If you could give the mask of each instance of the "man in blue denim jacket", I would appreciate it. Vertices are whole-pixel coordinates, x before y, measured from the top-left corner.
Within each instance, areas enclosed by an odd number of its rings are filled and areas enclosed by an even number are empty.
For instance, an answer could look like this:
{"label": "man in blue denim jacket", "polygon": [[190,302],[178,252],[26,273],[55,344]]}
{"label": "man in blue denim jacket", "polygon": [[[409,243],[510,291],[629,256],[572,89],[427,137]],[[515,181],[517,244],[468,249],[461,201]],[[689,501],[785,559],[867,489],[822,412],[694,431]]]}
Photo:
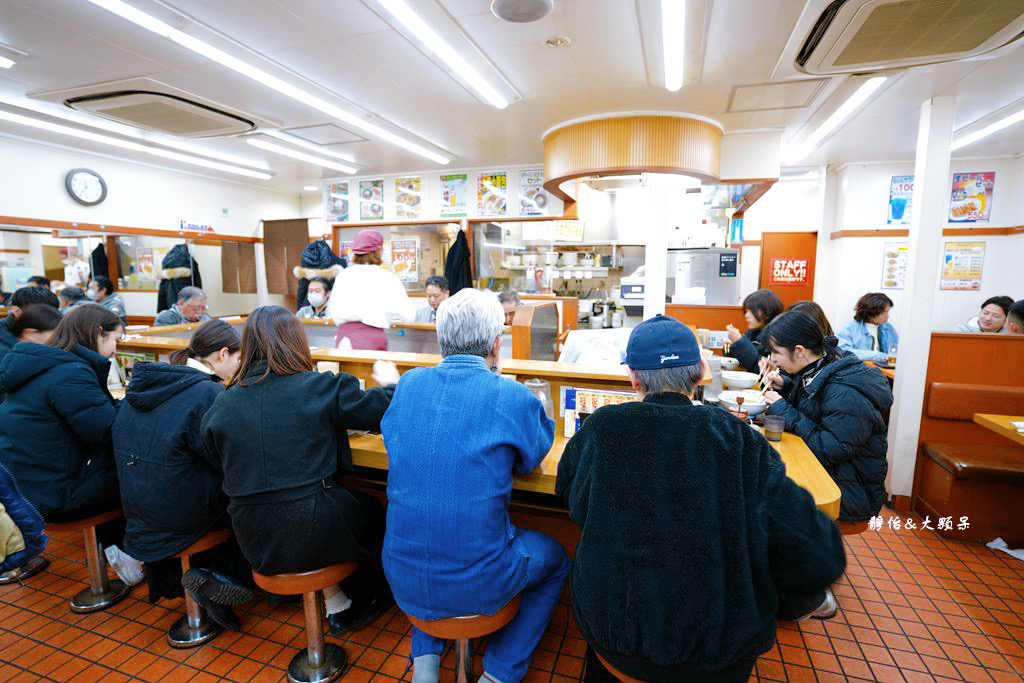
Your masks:
{"label": "man in blue denim jacket", "polygon": [[[413,369],[403,375],[381,424],[389,459],[387,528],[383,548],[384,569],[399,607],[411,616],[428,620],[496,612],[517,595],[521,595],[519,612],[508,625],[490,637],[480,681],[511,683],[522,679],[560,595],[570,563],[560,543],[543,533],[516,529],[509,520],[508,508],[514,476],[528,473],[542,461],[552,446],[554,425],[541,404],[523,385],[499,377],[494,371],[500,351],[505,318],[502,306],[493,293],[464,289],[439,305],[436,316],[438,338],[444,360],[439,366]],[[412,654],[415,683],[436,683],[444,641],[412,628]]]}
{"label": "man in blue denim jacket", "polygon": [[862,360],[885,362],[890,351],[895,351],[898,341],[898,334],[892,325],[888,323],[889,312],[893,305],[892,300],[883,293],[868,293],[861,297],[856,304],[854,320],[847,324],[838,334],[839,348],[851,352]]}

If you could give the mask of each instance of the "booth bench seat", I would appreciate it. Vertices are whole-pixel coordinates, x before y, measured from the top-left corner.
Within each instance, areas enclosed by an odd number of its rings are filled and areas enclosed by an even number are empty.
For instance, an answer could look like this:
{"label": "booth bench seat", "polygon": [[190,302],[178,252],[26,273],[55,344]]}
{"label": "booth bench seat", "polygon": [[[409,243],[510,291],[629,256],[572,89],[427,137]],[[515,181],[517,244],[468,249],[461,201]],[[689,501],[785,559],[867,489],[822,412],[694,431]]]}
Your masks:
{"label": "booth bench seat", "polygon": [[[915,509],[921,516],[930,516],[932,525],[937,528],[939,517],[952,517],[953,528],[939,531],[945,537],[986,543],[1000,536],[1012,547],[1024,547],[1024,517],[1020,513],[1024,492],[1024,448],[1007,439],[988,433],[973,423],[973,413],[1024,413],[1024,388],[1002,386],[934,382],[929,385],[926,403],[926,417],[942,426],[942,434],[930,439],[923,433],[918,463],[918,481]],[[957,528],[962,517],[966,517],[969,525],[965,530]]]}

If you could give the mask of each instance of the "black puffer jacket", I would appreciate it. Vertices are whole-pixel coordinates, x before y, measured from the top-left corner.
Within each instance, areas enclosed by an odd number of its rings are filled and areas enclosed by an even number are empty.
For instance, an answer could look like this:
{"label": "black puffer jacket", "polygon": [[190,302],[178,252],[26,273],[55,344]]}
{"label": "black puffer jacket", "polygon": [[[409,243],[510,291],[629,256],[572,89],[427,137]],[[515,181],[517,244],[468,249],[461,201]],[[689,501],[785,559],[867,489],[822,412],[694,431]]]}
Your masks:
{"label": "black puffer jacket", "polygon": [[175,555],[212,530],[228,527],[227,498],[221,491],[222,476],[211,468],[202,453],[201,420],[223,388],[214,377],[191,367],[154,363],[135,363],[132,378],[113,428],[113,444],[126,522],[125,550],[140,561],[153,562]]}
{"label": "black puffer jacket", "polygon": [[11,332],[11,327],[15,321],[14,316],[9,316],[0,321],[0,361],[20,340]]}
{"label": "black puffer jacket", "polygon": [[70,516],[79,511],[96,512],[119,505],[119,495],[109,436],[118,409],[106,388],[110,360],[81,346],[73,352],[39,344],[20,342],[0,362],[0,391],[8,394],[0,409],[0,459],[16,478],[23,493],[46,519],[55,515]]}
{"label": "black puffer jacket", "polygon": [[759,340],[760,335],[763,328],[752,328],[747,330],[739,340],[731,346],[729,356],[737,359],[743,369],[749,372],[759,373],[759,358],[769,355],[769,351]]}
{"label": "black puffer jacket", "polygon": [[885,480],[887,469],[887,428],[883,415],[887,414],[893,399],[888,381],[877,368],[870,368],[854,355],[833,349],[830,361],[821,366],[806,369],[795,377],[784,399],[770,406],[766,413],[784,415],[787,429],[803,439],[841,490],[840,520],[851,521],[864,520],[878,514],[886,497]]}
{"label": "black puffer jacket", "polygon": [[316,240],[305,247],[300,258],[300,265],[295,267],[293,271],[295,277],[299,278],[297,296],[298,308],[308,305],[307,294],[309,279],[319,276],[327,278],[333,287],[334,280],[341,271],[348,266],[347,261],[343,258],[336,256],[328,243],[323,240]]}
{"label": "black puffer jacket", "polygon": [[180,244],[173,247],[163,259],[159,276],[160,280],[158,298],[157,313],[169,308],[177,302],[177,296],[181,289],[188,286],[202,287],[202,281],[196,260],[190,255],[186,244]]}

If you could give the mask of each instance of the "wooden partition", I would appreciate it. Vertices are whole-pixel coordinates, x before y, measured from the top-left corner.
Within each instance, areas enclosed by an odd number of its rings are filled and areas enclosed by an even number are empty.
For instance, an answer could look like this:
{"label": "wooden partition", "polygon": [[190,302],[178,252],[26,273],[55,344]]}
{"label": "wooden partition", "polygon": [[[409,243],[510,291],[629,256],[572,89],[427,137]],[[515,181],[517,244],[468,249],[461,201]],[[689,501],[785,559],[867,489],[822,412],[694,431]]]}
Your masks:
{"label": "wooden partition", "polygon": [[741,331],[747,328],[742,306],[722,306],[666,304],[666,315],[676,319],[692,327],[718,331],[725,330],[727,325],[731,324]]}

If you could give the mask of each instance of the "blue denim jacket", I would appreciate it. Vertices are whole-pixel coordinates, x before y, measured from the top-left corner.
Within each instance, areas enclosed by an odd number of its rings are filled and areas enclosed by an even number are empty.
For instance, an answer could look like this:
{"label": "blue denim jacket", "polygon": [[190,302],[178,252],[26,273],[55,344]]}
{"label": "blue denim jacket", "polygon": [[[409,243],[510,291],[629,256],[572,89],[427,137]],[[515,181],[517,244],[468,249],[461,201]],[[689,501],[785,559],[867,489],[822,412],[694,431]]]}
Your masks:
{"label": "blue denim jacket", "polygon": [[404,612],[424,620],[496,612],[525,586],[527,558],[510,545],[516,530],[509,519],[508,508],[514,476],[534,469],[548,453],[553,441],[554,422],[546,417],[541,403],[521,384],[494,375],[480,356],[452,355],[435,367],[413,369],[403,375],[381,424],[389,459],[387,527],[383,547],[383,566],[397,602]]}
{"label": "blue denim jacket", "polygon": [[893,326],[888,323],[879,324],[879,337],[880,349],[873,350],[872,336],[864,323],[854,320],[849,323],[838,333],[839,347],[853,353],[862,360],[878,361],[886,361],[888,350],[896,348],[898,342],[898,335]]}

